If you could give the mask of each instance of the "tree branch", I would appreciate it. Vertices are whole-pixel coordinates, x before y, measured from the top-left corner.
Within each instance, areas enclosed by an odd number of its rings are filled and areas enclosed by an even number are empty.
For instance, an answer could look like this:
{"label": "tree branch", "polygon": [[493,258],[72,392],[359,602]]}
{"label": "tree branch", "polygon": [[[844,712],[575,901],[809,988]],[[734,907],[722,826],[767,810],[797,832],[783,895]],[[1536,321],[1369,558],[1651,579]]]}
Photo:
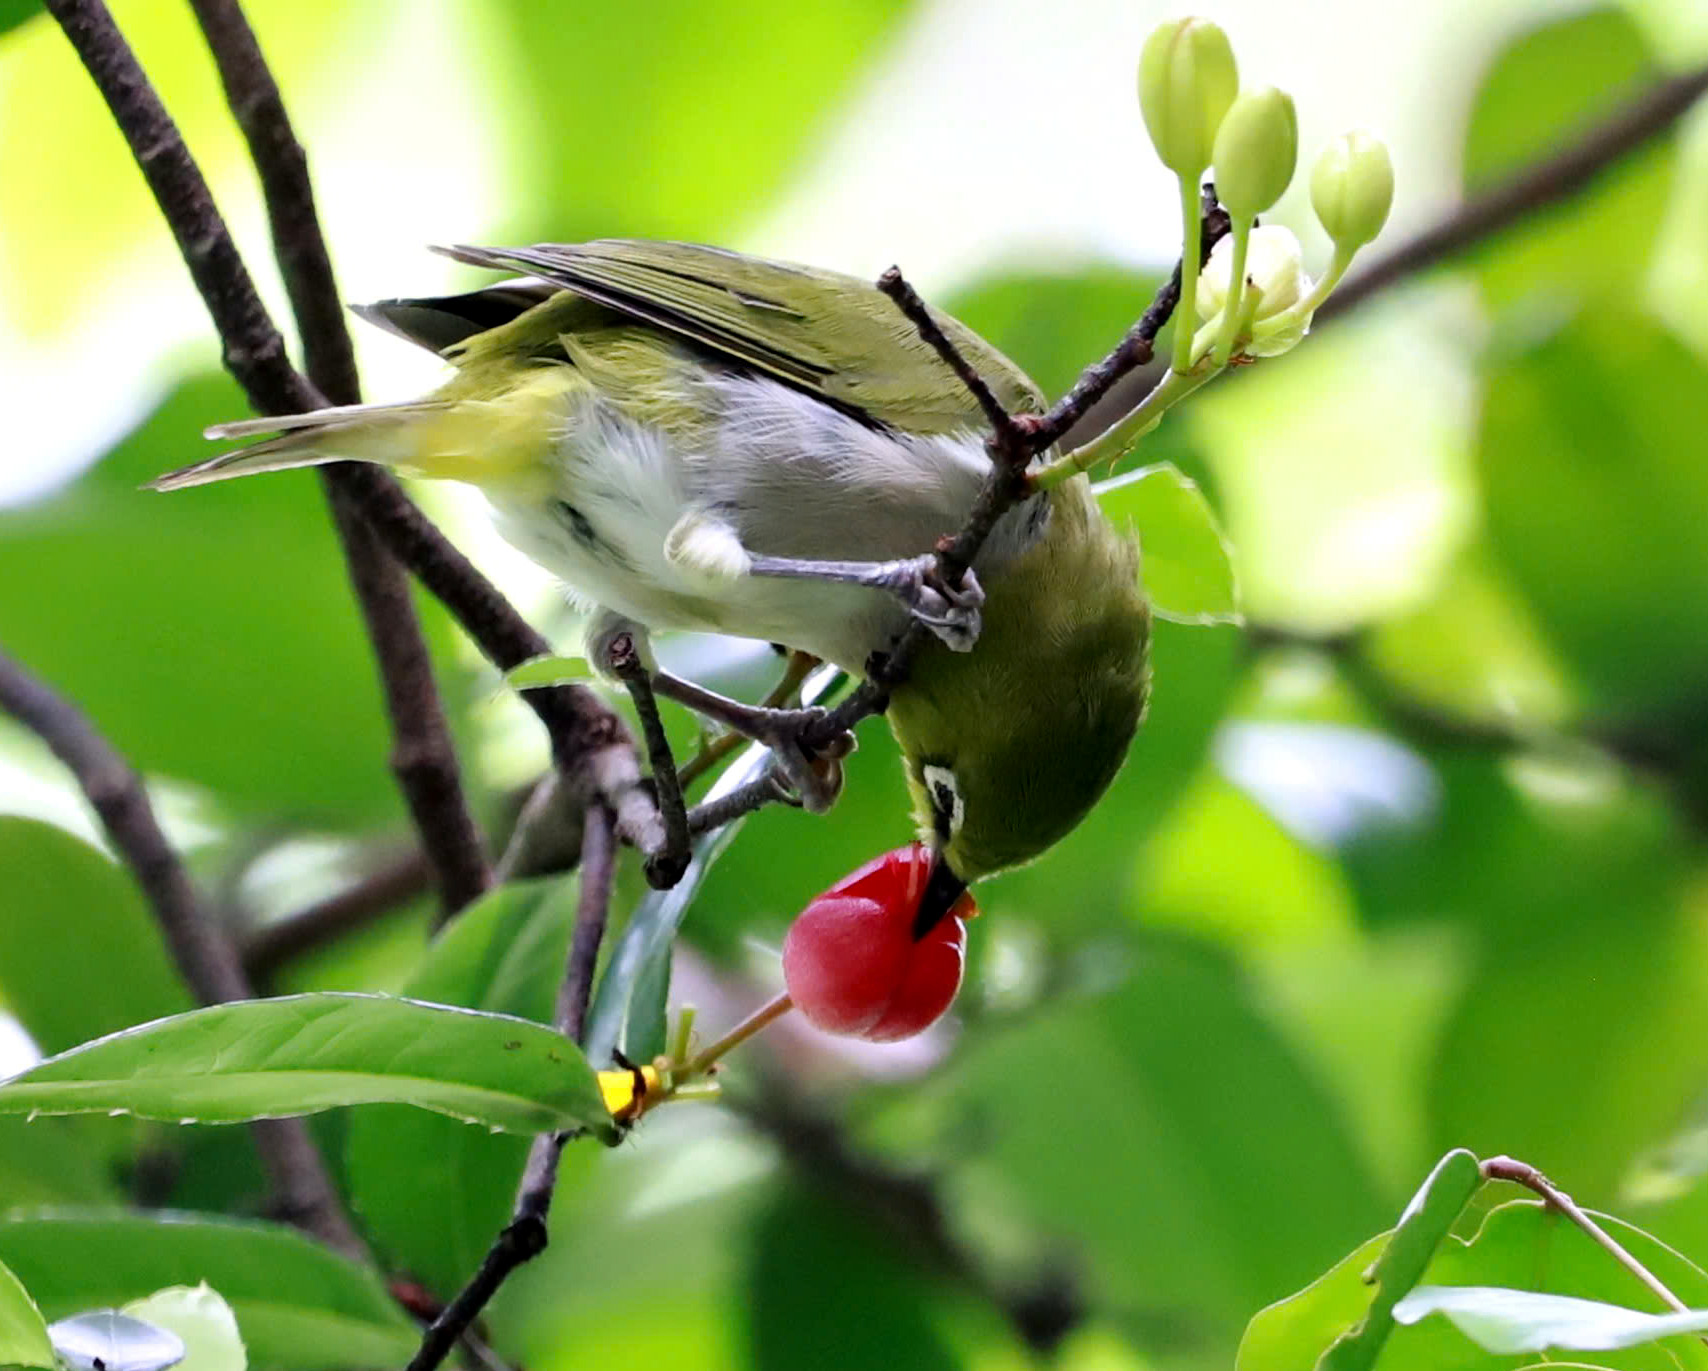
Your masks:
{"label": "tree branch", "polygon": [[1479,1166],[1486,1180],[1503,1180],[1526,1187],[1541,1197],[1545,1205],[1564,1215],[1655,1295],[1663,1305],[1676,1312],[1688,1312],[1688,1307],[1666,1285],[1606,1231],[1567,1194],[1556,1186],[1533,1165],[1507,1156],[1500,1156],[1483,1160]]}
{"label": "tree branch", "polygon": [[[548,1240],[547,1222],[562,1150],[573,1134],[557,1133],[537,1136],[528,1155],[511,1220],[493,1244],[477,1273],[431,1324],[406,1371],[431,1371],[440,1365],[514,1269],[545,1250]],[[585,813],[579,900],[566,970],[555,1005],[553,1026],[576,1041],[581,1042],[601,942],[607,921],[615,866],[614,818],[604,806],[595,804]]]}
{"label": "tree branch", "polygon": [[[366,525],[341,467],[321,468],[320,477],[340,535],[348,567],[378,663],[394,740],[391,763],[436,876],[443,912],[451,914],[481,894],[493,881],[481,838],[462,790],[458,762],[405,574]],[[360,398],[357,370],[330,259],[321,231],[305,152],[296,138],[279,90],[237,0],[191,0],[220,74],[227,101],[243,133],[261,181],[277,259],[302,339],[309,378],[333,404],[355,404]]]}
{"label": "tree branch", "polygon": [[[110,841],[146,896],[185,982],[204,1005],[251,998],[252,991],[233,946],[207,912],[184,867],[162,831],[140,777],[76,706],[0,651],[0,707],[43,740],[73,776],[99,818]],[[319,1155],[300,1119],[275,1119],[251,1124],[251,1131],[273,1192],[272,1210],[341,1252],[361,1258],[366,1250],[347,1220]]]}
{"label": "tree branch", "polygon": [[282,966],[346,933],[364,926],[431,889],[431,872],[417,847],[378,867],[332,895],[254,930],[241,941],[242,966],[253,983],[265,985]]}
{"label": "tree branch", "polygon": [[[309,411],[325,403],[319,391],[290,366],[282,339],[267,314],[197,166],[102,0],[43,0],[72,43],[108,105],[150,187],[222,339],[225,363],[259,412],[276,414]],[[338,478],[391,549],[450,610],[493,663],[506,670],[546,651],[545,641],[405,497],[394,481],[373,467],[355,466]],[[590,692],[572,685],[523,693],[551,735],[554,758],[577,793],[590,787],[617,812],[619,832],[647,852],[663,842],[655,805],[641,783],[638,764],[621,721]]]}
{"label": "tree branch", "polygon": [[[958,534],[940,541],[936,549],[939,573],[950,585],[958,585],[998,521],[1031,493],[1025,470],[1032,459],[1049,448],[1122,377],[1149,358],[1156,338],[1174,310],[1179,294],[1179,266],[1131,330],[1104,359],[1088,368],[1066,397],[1046,415],[1005,415],[986,442],[992,469]],[[802,737],[804,745],[821,750],[861,720],[887,708],[889,690],[904,679],[914,656],[931,636],[926,626],[913,621],[888,653],[876,654],[867,667],[867,679]],[[926,307],[896,267],[885,272],[877,283],[958,375],[987,416],[995,401],[988,386],[932,320]],[[1216,202],[1213,186],[1205,185],[1202,199],[1203,229],[1200,249],[1205,258],[1229,228],[1228,218]]]}

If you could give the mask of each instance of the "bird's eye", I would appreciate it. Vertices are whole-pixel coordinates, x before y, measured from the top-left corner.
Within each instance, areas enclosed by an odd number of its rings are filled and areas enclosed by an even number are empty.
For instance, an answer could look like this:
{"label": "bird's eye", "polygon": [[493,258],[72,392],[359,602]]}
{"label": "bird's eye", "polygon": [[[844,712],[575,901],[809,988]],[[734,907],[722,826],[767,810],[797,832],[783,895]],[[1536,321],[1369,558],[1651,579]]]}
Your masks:
{"label": "bird's eye", "polygon": [[964,805],[955,776],[948,767],[928,764],[922,767],[921,777],[930,798],[939,839],[946,841],[959,830],[964,816]]}

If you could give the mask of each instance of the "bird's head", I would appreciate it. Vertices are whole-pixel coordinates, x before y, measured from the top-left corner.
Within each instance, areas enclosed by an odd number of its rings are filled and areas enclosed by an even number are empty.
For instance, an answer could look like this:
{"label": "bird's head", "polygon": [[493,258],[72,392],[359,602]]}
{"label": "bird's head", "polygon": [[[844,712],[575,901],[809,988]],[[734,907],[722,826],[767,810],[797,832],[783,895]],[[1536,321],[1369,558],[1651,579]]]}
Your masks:
{"label": "bird's head", "polygon": [[907,680],[893,691],[887,717],[900,744],[920,833],[937,854],[916,925],[923,932],[948,910],[968,883],[1034,859],[1078,825],[1118,772],[1145,709],[1148,691],[1149,614],[1134,573],[1131,547],[1110,537],[1099,553],[1110,565],[1081,585],[1077,574],[987,576],[983,636],[970,653],[954,653],[935,643],[922,652]]}

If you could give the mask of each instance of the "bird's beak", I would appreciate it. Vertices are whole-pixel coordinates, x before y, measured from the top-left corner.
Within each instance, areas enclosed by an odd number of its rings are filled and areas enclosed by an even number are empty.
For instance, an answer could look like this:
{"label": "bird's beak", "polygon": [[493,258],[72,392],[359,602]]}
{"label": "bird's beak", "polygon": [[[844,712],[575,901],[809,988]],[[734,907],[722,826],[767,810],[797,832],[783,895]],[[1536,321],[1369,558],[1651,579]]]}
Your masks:
{"label": "bird's beak", "polygon": [[913,930],[915,940],[922,939],[948,915],[967,888],[967,883],[950,867],[946,855],[937,850],[917,912]]}

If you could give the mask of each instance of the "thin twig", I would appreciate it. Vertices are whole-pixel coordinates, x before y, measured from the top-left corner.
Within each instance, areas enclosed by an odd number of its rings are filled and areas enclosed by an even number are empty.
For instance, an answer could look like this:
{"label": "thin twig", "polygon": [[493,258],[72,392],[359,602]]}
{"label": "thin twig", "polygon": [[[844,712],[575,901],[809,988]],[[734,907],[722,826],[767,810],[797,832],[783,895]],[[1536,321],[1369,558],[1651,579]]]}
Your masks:
{"label": "thin twig", "polygon": [[[511,1220],[490,1248],[477,1273],[430,1325],[407,1371],[431,1371],[438,1367],[512,1272],[545,1249],[548,1239],[547,1222],[562,1150],[573,1134],[540,1134],[530,1147]],[[554,1010],[554,1027],[579,1042],[582,1036],[600,945],[606,924],[615,869],[614,819],[609,810],[596,804],[585,815],[578,908],[567,965]]]}
{"label": "thin twig", "polygon": [[682,1079],[704,1074],[730,1052],[794,1008],[792,996],[785,992],[774,997],[748,1015],[728,1031],[689,1060],[672,1066],[672,1073]]}
{"label": "thin twig", "polygon": [[[464,796],[456,753],[405,574],[364,521],[344,467],[322,467],[320,477],[339,532],[350,575],[377,660],[394,743],[390,762],[436,875],[442,911],[448,916],[477,897],[493,882],[482,839]],[[306,154],[296,138],[281,95],[252,30],[236,0],[190,0],[220,74],[227,101],[243,133],[263,188],[275,253],[302,340],[308,377],[333,404],[354,404],[361,399],[356,366],[335,277],[318,218]]]}
{"label": "thin twig", "polygon": [[[1039,450],[1055,445],[1129,372],[1152,361],[1155,341],[1179,302],[1183,264],[1177,261],[1167,281],[1137,322],[1111,353],[1084,370],[1073,386],[1036,425],[1033,436]],[[1214,246],[1231,230],[1231,220],[1217,200],[1213,184],[1206,184],[1201,188],[1200,209],[1203,224],[1200,240],[1200,267],[1207,263]]]}
{"label": "thin twig", "polygon": [[[102,0],[44,0],[86,66],[132,150],[221,337],[225,363],[260,413],[305,412],[323,405],[321,393],[290,366],[283,341],[266,312],[200,172]],[[359,465],[340,477],[392,551],[449,609],[484,652],[503,671],[545,652],[548,646],[507,601],[418,510],[384,472]],[[575,788],[590,784],[617,812],[620,833],[641,847],[662,837],[622,722],[590,692],[573,685],[523,692],[551,736],[554,758]],[[627,766],[616,753],[628,751]]]}
{"label": "thin twig", "polygon": [[968,361],[939,325],[926,304],[896,266],[890,266],[877,280],[877,288],[894,302],[901,313],[913,324],[921,339],[934,349],[980,406],[992,430],[991,443],[1008,453],[1019,452],[1026,442],[1025,435],[984,378]]}
{"label": "thin twig", "polygon": [[1334,291],[1317,315],[1320,321],[1344,314],[1401,279],[1427,269],[1531,215],[1581,191],[1619,160],[1670,129],[1708,90],[1708,67],[1701,67],[1655,85],[1555,155],[1530,166],[1465,203],[1439,221],[1354,274]]}
{"label": "thin twig", "polygon": [[[452,613],[494,665],[504,672],[551,651],[548,641],[523,619],[489,580],[376,467],[351,467],[350,482],[362,491],[364,512],[396,555]],[[556,764],[563,773],[571,796],[579,800],[595,794],[616,810],[619,833],[645,854],[652,854],[666,839],[650,790],[644,785],[630,735],[619,717],[584,686],[567,684],[523,690],[520,695],[547,728]]]}
{"label": "thin twig", "polygon": [[[948,584],[956,587],[999,520],[1030,494],[1025,469],[1033,457],[1049,448],[1118,379],[1143,362],[1178,301],[1178,271],[1160,290],[1137,324],[1104,359],[1087,370],[1060,405],[1044,416],[1009,416],[1006,426],[996,426],[986,448],[993,467],[959,532],[937,545],[939,573]],[[848,697],[803,733],[802,741],[808,748],[822,748],[860,721],[887,708],[890,689],[905,678],[914,657],[930,637],[928,628],[914,621],[887,652],[876,654],[867,665],[867,678]],[[935,322],[896,268],[889,269],[878,284],[953,369],[989,418],[990,389]],[[1227,231],[1227,216],[1217,207],[1212,187],[1204,187],[1204,253]]]}
{"label": "thin twig", "polygon": [[629,632],[614,634],[607,650],[607,665],[622,681],[633,701],[641,726],[665,834],[665,846],[645,858],[648,882],[659,889],[673,887],[685,871],[692,855],[680,777],[654,694],[651,672]]}
{"label": "thin twig", "polygon": [[1485,1179],[1510,1181],[1530,1189],[1544,1200],[1546,1204],[1563,1214],[1675,1312],[1687,1312],[1689,1308],[1634,1256],[1581,1209],[1571,1197],[1554,1185],[1534,1166],[1510,1157],[1502,1156],[1483,1160],[1480,1168]]}
{"label": "thin twig", "polygon": [[500,885],[535,872],[538,849],[543,845],[542,839],[547,827],[565,810],[561,774],[551,769],[530,788],[500,858],[495,867],[495,877]]}
{"label": "thin twig", "polygon": [[405,571],[379,539],[347,483],[348,466],[321,467],[319,475],[340,536],[349,573],[377,661],[393,742],[389,761],[434,874],[442,915],[448,917],[480,896],[493,882],[484,842],[464,793],[458,761]]}
{"label": "thin twig", "polygon": [[262,187],[275,255],[302,339],[307,375],[334,404],[354,404],[360,399],[358,375],[343,306],[317,212],[306,153],[296,137],[281,94],[252,29],[237,0],[189,0],[220,74],[227,102],[243,134]]}
{"label": "thin twig", "polygon": [[1248,624],[1247,639],[1254,652],[1280,646],[1301,647],[1333,657],[1343,675],[1392,733],[1431,748],[1471,748],[1499,753],[1555,751],[1574,746],[1596,749],[1632,773],[1664,789],[1680,814],[1700,833],[1708,833],[1708,790],[1685,740],[1700,735],[1708,718],[1708,685],[1675,703],[1671,718],[1648,718],[1640,724],[1605,720],[1588,721],[1560,729],[1521,718],[1486,717],[1456,711],[1424,700],[1394,681],[1370,658],[1364,633],[1317,635],[1255,621]]}
{"label": "thin twig", "polygon": [[582,1041],[598,956],[606,926],[615,869],[614,816],[603,805],[593,805],[584,818],[578,904],[566,971],[554,1008],[553,1024],[558,1030],[578,1043]]}
{"label": "thin twig", "polygon": [[[0,652],[0,707],[42,739],[71,773],[98,816],[110,841],[144,892],[187,985],[204,1005],[251,998],[252,992],[233,945],[208,914],[179,857],[163,834],[139,775],[74,704]],[[360,1258],[366,1251],[345,1215],[317,1150],[300,1119],[275,1119],[250,1125],[273,1192],[272,1210],[338,1250]]]}
{"label": "thin twig", "polygon": [[252,982],[265,985],[281,967],[428,892],[432,885],[432,874],[419,847],[396,857],[326,898],[253,930],[241,942],[242,965]]}

